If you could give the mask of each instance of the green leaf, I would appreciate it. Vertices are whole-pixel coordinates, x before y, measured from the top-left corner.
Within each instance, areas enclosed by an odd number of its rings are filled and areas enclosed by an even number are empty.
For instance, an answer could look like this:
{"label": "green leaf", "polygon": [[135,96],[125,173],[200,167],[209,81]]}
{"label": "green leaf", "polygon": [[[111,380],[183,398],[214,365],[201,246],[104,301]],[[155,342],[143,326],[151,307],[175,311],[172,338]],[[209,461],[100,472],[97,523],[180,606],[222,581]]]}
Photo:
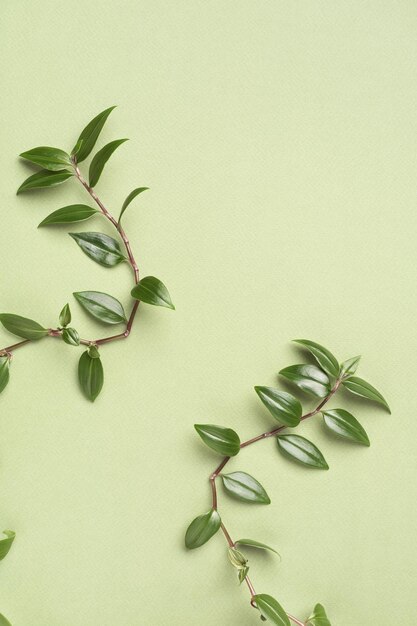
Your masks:
{"label": "green leaf", "polygon": [[81,162],[87,158],[91,152],[106,121],[115,106],[113,106],[100,113],[88,123],[81,133],[72,153],[77,155],[77,162]]}
{"label": "green leaf", "polygon": [[107,324],[113,324],[124,323],[127,321],[123,307],[117,299],[105,293],[96,291],[84,291],[82,292],[74,292],[73,295],[83,308],[94,317]]}
{"label": "green leaf", "polygon": [[70,235],[88,257],[103,266],[108,267],[113,267],[126,260],[126,258],[123,254],[119,243],[113,238],[104,234],[96,232],[85,232],[81,233],[69,233]]}
{"label": "green leaf", "polygon": [[209,512],[194,519],[189,526],[186,532],[185,539],[185,544],[188,549],[194,549],[199,547],[206,543],[219,529],[221,525],[221,518],[217,511],[212,508]]}
{"label": "green leaf", "polygon": [[42,147],[37,147],[20,154],[21,157],[46,169],[46,170],[57,171],[73,166],[69,155],[62,150],[53,147],[41,146]]}
{"label": "green leaf", "polygon": [[307,348],[314,357],[320,366],[331,378],[338,378],[340,368],[337,360],[331,352],[324,347],[317,343],[309,340],[300,339],[293,341]]}
{"label": "green leaf", "polygon": [[[246,567],[238,571],[238,579],[240,584],[242,584],[243,583],[249,571],[249,567]],[[1,626],[1,623],[0,625]]]}
{"label": "green leaf", "polygon": [[0,626],[11,626],[10,622],[2,615],[0,613]]}
{"label": "green leaf", "polygon": [[8,530],[4,530],[3,533],[7,537],[3,539],[0,539],[0,560],[4,559],[8,553],[12,545],[15,538],[15,532],[13,531]]}
{"label": "green leaf", "polygon": [[220,475],[226,490],[231,496],[239,500],[247,502],[265,504],[270,504],[270,499],[264,488],[262,486],[258,481],[248,474],[240,471]]}
{"label": "green leaf", "polygon": [[253,597],[257,607],[260,610],[261,614],[265,619],[270,621],[277,626],[291,626],[289,619],[286,613],[279,603],[271,596],[266,594],[260,594]]}
{"label": "green leaf", "polygon": [[59,318],[59,322],[62,327],[66,327],[71,321],[71,313],[69,304],[67,303],[63,308],[60,314]]}
{"label": "green leaf", "polygon": [[299,424],[302,413],[302,407],[300,402],[295,397],[288,393],[280,391],[274,388],[261,386],[255,386],[255,390],[261,400],[270,412],[273,417],[279,422],[287,426],[292,427],[296,426]]}
{"label": "green leaf", "polygon": [[382,405],[391,413],[391,411],[388,404],[384,398],[374,387],[364,380],[358,377],[353,376],[346,380],[342,383],[344,387],[354,394],[368,399]]}
{"label": "green leaf", "polygon": [[59,209],[50,214],[40,223],[38,227],[49,225],[73,223],[87,220],[87,219],[100,211],[86,205],[80,204],[74,204]]}
{"label": "green leaf", "polygon": [[91,344],[88,349],[88,353],[91,358],[100,358],[100,354],[97,346],[93,344]]}
{"label": "green leaf", "polygon": [[118,222],[120,223],[122,216],[129,205],[136,196],[145,191],[149,189],[148,187],[141,187],[135,189],[128,195],[123,204],[122,207],[119,217]]}
{"label": "green leaf", "polygon": [[340,372],[341,376],[346,377],[350,377],[356,372],[361,356],[357,356],[344,361],[341,365],[341,370]]}
{"label": "green leaf", "polygon": [[283,369],[279,373],[299,387],[300,389],[317,397],[322,398],[328,395],[331,389],[329,376],[315,365],[305,364],[295,365]]}
{"label": "green leaf", "polygon": [[17,191],[18,194],[31,189],[52,187],[65,182],[69,178],[73,176],[73,172],[66,170],[62,170],[55,172],[47,170],[41,170],[26,179],[21,185]]}
{"label": "green leaf", "polygon": [[248,562],[244,555],[240,551],[232,547],[228,547],[228,556],[229,560],[233,567],[239,570],[246,569],[247,563]]}
{"label": "green leaf", "polygon": [[104,375],[102,363],[100,358],[92,358],[86,350],[80,357],[78,368],[78,375],[80,384],[83,392],[90,401],[94,402],[101,391],[104,380]]}
{"label": "green leaf", "polygon": [[340,436],[368,446],[370,445],[368,435],[362,426],[354,416],[344,409],[331,409],[333,410],[322,411],[325,424],[333,432]]}
{"label": "green leaf", "polygon": [[7,356],[2,356],[0,359],[0,394],[4,390],[7,385],[9,381],[10,375],[10,358]]}
{"label": "green leaf", "polygon": [[307,620],[307,624],[311,624],[313,626],[332,626],[326,614],[324,607],[320,604],[316,604],[314,611],[311,617]]}
{"label": "green leaf", "polygon": [[127,137],[123,139],[115,140],[105,145],[101,150],[97,152],[92,161],[90,165],[89,172],[89,183],[90,187],[95,187],[98,182],[103,170],[105,165],[113,153],[120,145],[128,140]]}
{"label": "green leaf", "polygon": [[151,304],[152,305],[166,307],[175,310],[175,307],[172,302],[169,292],[163,283],[158,279],[152,276],[148,276],[140,280],[138,284],[132,289],[131,294],[133,298],[145,303]]}
{"label": "green leaf", "polygon": [[248,539],[240,539],[235,542],[235,545],[243,545],[267,551],[270,551],[274,553],[279,557],[280,557],[279,553],[276,550],[269,546],[263,543],[254,540]]}
{"label": "green leaf", "polygon": [[329,469],[328,465],[319,449],[311,442],[303,437],[290,434],[292,435],[278,435],[277,440],[280,450],[286,455],[305,465],[320,469]]}
{"label": "green leaf", "polygon": [[0,321],[7,330],[13,334],[25,339],[38,340],[48,335],[48,330],[44,328],[36,322],[30,319],[14,314],[0,314]]}
{"label": "green leaf", "polygon": [[224,456],[234,456],[238,454],[240,450],[240,438],[234,430],[214,425],[195,424],[194,427],[201,438],[206,445],[220,454]]}
{"label": "green leaf", "polygon": [[63,341],[69,345],[75,346],[79,346],[80,344],[80,338],[78,333],[76,329],[69,327],[71,328],[65,328],[62,333],[62,337]]}

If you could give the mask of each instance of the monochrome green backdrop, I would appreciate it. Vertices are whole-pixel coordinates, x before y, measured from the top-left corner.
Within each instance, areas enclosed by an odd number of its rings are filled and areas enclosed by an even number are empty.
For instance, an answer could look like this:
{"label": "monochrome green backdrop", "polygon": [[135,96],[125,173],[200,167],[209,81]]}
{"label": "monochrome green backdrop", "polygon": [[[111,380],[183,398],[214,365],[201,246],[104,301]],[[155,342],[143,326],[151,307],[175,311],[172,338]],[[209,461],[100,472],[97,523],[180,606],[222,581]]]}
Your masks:
{"label": "monochrome green backdrop", "polygon": [[[290,339],[304,337],[326,344],[341,360],[362,353],[361,375],[380,389],[392,406],[392,416],[371,405],[344,398],[372,439],[369,449],[334,440],[316,418],[299,430],[319,446],[331,466],[329,472],[308,471],[281,458],[273,440],[251,446],[232,467],[253,473],[267,489],[273,504],[262,509],[220,499],[231,533],[271,543],[283,555],[281,564],[265,555],[251,555],[252,578],[258,592],[273,594],[292,613],[306,618],[315,602],[324,603],[334,626],[411,625],[415,622],[416,542],[416,416],[417,146],[417,4],[409,0],[264,0],[210,0],[43,1],[2,0],[0,24],[1,187],[0,311],[21,314],[53,326],[64,303],[71,302],[75,325],[87,335],[94,326],[73,300],[72,291],[107,290],[127,304],[131,278],[125,266],[107,270],[86,259],[63,229],[35,229],[43,217],[63,205],[88,200],[74,181],[60,188],[17,197],[14,192],[29,170],[16,155],[38,144],[70,149],[87,121],[102,109],[117,103],[98,145],[119,137],[131,137],[112,158],[96,190],[115,212],[131,188],[149,186],[124,219],[143,273],[160,277],[169,288],[177,311],[142,306],[131,338],[104,348],[105,389],[93,406],[81,396],[76,383],[77,350],[50,340],[15,353],[10,384],[0,399],[0,526],[17,531],[15,545],[0,566],[0,609],[15,626],[251,626],[259,621],[227,560],[223,538],[219,535],[200,550],[186,553],[182,535],[191,519],[209,508],[208,476],[218,461],[193,432],[194,422],[223,424],[247,439],[273,424],[253,392],[253,385],[278,385],[277,370],[301,359]],[[2,329],[0,346],[14,340]]]}

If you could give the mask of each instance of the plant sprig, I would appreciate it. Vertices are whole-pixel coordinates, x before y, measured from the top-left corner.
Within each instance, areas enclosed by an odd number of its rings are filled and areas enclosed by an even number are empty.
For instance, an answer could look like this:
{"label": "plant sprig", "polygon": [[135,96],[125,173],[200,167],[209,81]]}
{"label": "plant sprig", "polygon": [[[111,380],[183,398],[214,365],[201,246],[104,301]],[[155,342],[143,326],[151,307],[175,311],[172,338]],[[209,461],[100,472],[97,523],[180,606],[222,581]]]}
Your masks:
{"label": "plant sprig", "polygon": [[319,344],[309,340],[295,340],[314,357],[316,364],[308,363],[292,365],[281,370],[279,374],[294,384],[302,391],[320,399],[317,406],[304,414],[300,401],[291,394],[272,387],[256,386],[255,391],[263,404],[280,425],[243,442],[234,430],[222,426],[207,424],[196,424],[195,428],[202,441],[213,450],[224,457],[218,466],[209,477],[212,497],[209,511],[195,518],[188,527],[185,536],[185,544],[188,549],[195,549],[205,544],[221,529],[226,540],[228,560],[237,572],[239,583],[245,582],[249,590],[251,606],[257,610],[262,621],[269,621],[277,626],[291,626],[291,622],[300,626],[331,626],[324,607],[317,603],[312,614],[304,622],[288,613],[274,597],[266,594],[257,594],[250,578],[248,560],[242,550],[248,547],[258,550],[276,551],[268,545],[251,539],[233,540],[220,515],[218,505],[217,478],[221,479],[227,495],[246,503],[270,504],[270,499],[263,486],[253,477],[241,470],[227,474],[223,472],[225,466],[245,448],[259,441],[276,437],[278,451],[285,457],[306,467],[325,470],[330,469],[324,456],[315,444],[302,436],[290,433],[282,433],[285,429],[294,428],[306,419],[321,414],[326,428],[336,436],[364,446],[370,445],[368,436],[364,428],[351,413],[341,408],[325,409],[326,404],[343,388],[360,397],[377,403],[390,412],[387,402],[376,388],[355,375],[361,357],[354,357],[340,364],[331,352]]}

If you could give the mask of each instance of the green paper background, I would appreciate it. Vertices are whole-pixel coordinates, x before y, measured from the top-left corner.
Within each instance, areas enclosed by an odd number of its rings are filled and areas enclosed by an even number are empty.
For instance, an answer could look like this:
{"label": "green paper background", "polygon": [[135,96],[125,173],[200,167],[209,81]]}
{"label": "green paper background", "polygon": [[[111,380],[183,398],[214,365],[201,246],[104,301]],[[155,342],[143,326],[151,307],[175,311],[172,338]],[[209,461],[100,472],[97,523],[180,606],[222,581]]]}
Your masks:
{"label": "green paper background", "polygon": [[[125,222],[143,273],[159,276],[170,289],[177,312],[142,306],[130,340],[103,348],[106,381],[103,393],[93,406],[82,398],[76,385],[77,350],[52,340],[15,352],[11,381],[0,402],[0,527],[17,530],[16,542],[0,569],[0,609],[15,626],[253,626],[259,619],[249,605],[247,590],[238,586],[220,534],[200,550],[186,554],[182,536],[189,521],[209,507],[208,476],[219,460],[193,432],[193,422],[225,424],[247,438],[273,425],[252,389],[255,384],[276,385],[278,369],[301,360],[291,338],[307,337],[325,344],[341,359],[363,353],[360,374],[382,390],[392,406],[392,416],[369,403],[342,398],[369,432],[370,450],[334,439],[316,418],[299,429],[322,449],[330,465],[330,472],[307,471],[278,456],[273,440],[255,445],[229,466],[252,473],[266,488],[273,502],[268,508],[230,502],[220,493],[221,508],[231,533],[268,542],[282,553],[282,564],[269,555],[249,555],[256,591],[275,595],[288,610],[304,619],[317,601],[324,603],[335,626],[411,626],[415,621],[416,547],[416,418],[414,381],[416,365],[417,99],[417,4],[411,0],[233,1],[140,0],[106,3],[90,0],[70,2],[3,0],[1,10],[1,222],[0,309],[53,325],[63,304],[70,300],[76,325],[84,335],[102,334],[73,301],[71,292],[89,289],[109,291],[127,304],[131,278],[126,266],[107,270],[87,260],[65,232],[108,227],[98,221],[72,228],[35,230],[42,218],[62,205],[88,200],[75,181],[56,189],[15,197],[15,191],[30,169],[16,158],[22,150],[45,144],[70,149],[85,123],[100,110],[117,103],[99,143],[126,136],[132,138],[110,160],[96,191],[115,212],[133,186],[151,187],[126,213]],[[1,329],[1,346],[14,341]]]}

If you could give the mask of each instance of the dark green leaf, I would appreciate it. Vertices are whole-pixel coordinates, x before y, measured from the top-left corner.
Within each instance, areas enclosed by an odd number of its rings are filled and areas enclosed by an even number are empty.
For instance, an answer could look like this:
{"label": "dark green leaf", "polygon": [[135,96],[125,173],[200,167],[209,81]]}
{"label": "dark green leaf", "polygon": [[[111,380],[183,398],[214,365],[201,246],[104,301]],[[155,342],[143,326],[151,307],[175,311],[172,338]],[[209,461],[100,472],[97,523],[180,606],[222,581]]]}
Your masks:
{"label": "dark green leaf", "polygon": [[78,160],[78,155],[80,151],[83,144],[83,140],[81,139],[79,139],[74,147],[71,152],[71,155],[77,157],[77,162]]}
{"label": "dark green leaf", "polygon": [[41,170],[26,179],[21,185],[17,191],[17,195],[27,190],[39,188],[43,188],[55,186],[64,182],[73,175],[73,172],[66,170],[62,170],[55,172],[47,170]]}
{"label": "dark green leaf", "polygon": [[321,411],[323,415],[325,424],[329,429],[342,437],[358,442],[367,446],[371,445],[370,444],[368,436],[364,429],[354,416],[344,409],[331,409],[333,410]]}
{"label": "dark green leaf", "polygon": [[216,510],[212,509],[209,512],[194,519],[191,523],[186,532],[185,539],[185,544],[188,549],[194,549],[199,547],[206,543],[219,529],[221,525],[221,520],[220,516]]}
{"label": "dark green leaf", "polygon": [[0,560],[4,559],[8,553],[10,549],[15,538],[15,531],[6,530],[2,532],[7,537],[3,539],[0,539]]}
{"label": "dark green leaf", "polygon": [[127,321],[123,307],[117,299],[105,293],[96,291],[84,291],[82,292],[74,292],[74,296],[84,309],[97,319],[108,324],[113,324],[124,323]]}
{"label": "dark green leaf", "polygon": [[260,610],[261,614],[265,619],[270,621],[277,626],[291,626],[289,619],[286,613],[279,603],[271,596],[266,594],[260,594],[253,597],[257,607]]}
{"label": "dark green leaf", "polygon": [[86,350],[81,356],[79,362],[78,371],[79,381],[82,389],[85,395],[90,401],[94,402],[101,390],[103,385],[104,379],[103,367],[100,358],[92,358]]}
{"label": "dark green leaf", "polygon": [[233,547],[228,547],[228,556],[229,560],[233,567],[239,570],[246,568],[247,564],[247,560],[243,554],[240,551]]}
{"label": "dark green leaf", "polygon": [[146,190],[150,189],[146,187],[141,187],[135,189],[128,195],[123,204],[122,207],[119,217],[118,222],[120,223],[122,216],[129,205],[135,197]]}
{"label": "dark green leaf", "polygon": [[0,626],[11,626],[10,622],[2,615],[0,613]]}
{"label": "dark green leaf", "polygon": [[73,166],[69,155],[62,150],[52,147],[40,146],[42,147],[37,147],[20,154],[21,157],[46,169],[46,170],[57,171]]}
{"label": "dark green leaf", "polygon": [[274,418],[279,422],[287,426],[293,427],[299,424],[302,413],[302,407],[300,402],[290,394],[271,387],[255,386],[255,390],[262,402],[268,409]]}
{"label": "dark green leaf", "polygon": [[39,325],[38,323],[30,319],[14,314],[0,314],[0,321],[7,330],[13,334],[26,339],[37,340],[48,335],[48,330]]}
{"label": "dark green leaf", "polygon": [[90,165],[89,172],[89,183],[90,187],[95,187],[98,182],[103,170],[105,165],[113,153],[120,145],[129,139],[124,138],[124,139],[115,140],[105,145],[101,150],[97,152],[92,161]]}
{"label": "dark green leaf", "polygon": [[50,214],[40,223],[38,227],[49,225],[72,223],[86,220],[95,214],[100,212],[95,209],[83,204],[72,205],[66,206],[57,210]]}
{"label": "dark green leaf", "polygon": [[226,491],[233,497],[239,500],[247,502],[265,504],[270,504],[270,499],[265,490],[259,482],[247,473],[238,471],[227,474],[221,474],[221,478]]}
{"label": "dark green leaf", "polygon": [[326,373],[316,366],[308,364],[303,364],[299,365],[294,365],[283,369],[279,373],[286,378],[291,381],[301,389],[310,394],[321,398],[327,396],[330,392],[331,387],[329,378]]}
{"label": "dark green leaf", "polygon": [[290,434],[292,435],[278,435],[277,438],[279,449],[286,455],[305,465],[320,469],[329,469],[328,465],[319,449],[311,442],[303,437]]}
{"label": "dark green leaf", "polygon": [[220,454],[226,456],[234,456],[238,454],[240,450],[240,438],[234,430],[214,425],[194,424],[195,428],[201,438],[205,444]]}
{"label": "dark green leaf", "polygon": [[361,356],[357,356],[344,361],[341,365],[341,375],[345,377],[349,377],[351,376],[356,372]]}
{"label": "dark green leaf", "polygon": [[103,266],[108,267],[112,267],[124,261],[125,257],[122,252],[119,243],[113,238],[104,234],[96,232],[85,232],[81,233],[69,233],[70,235],[88,257]]}
{"label": "dark green leaf", "polygon": [[9,381],[10,374],[9,369],[10,371],[10,358],[7,356],[1,356],[0,359],[0,394],[4,390],[7,385]]}
{"label": "dark green leaf", "polygon": [[302,339],[293,341],[307,348],[317,361],[320,366],[330,377],[337,378],[339,374],[339,364],[337,360],[331,352],[319,344],[309,340]]}
{"label": "dark green leaf", "polygon": [[235,542],[235,545],[243,545],[263,550],[270,551],[274,553],[278,556],[280,557],[279,553],[276,550],[269,546],[263,543],[254,540],[248,539],[240,539]]}
{"label": "dark green leaf", "polygon": [[312,616],[307,620],[307,624],[311,624],[313,626],[332,626],[327,616],[324,608],[321,604],[317,604],[314,609]]}
{"label": "dark green leaf", "polygon": [[[238,571],[238,578],[240,585],[244,581],[249,571],[249,567],[246,567]],[[0,625],[1,626],[1,623]]]}
{"label": "dark green leaf", "polygon": [[[78,141],[72,152],[73,154],[76,153],[77,158],[77,162],[81,162],[86,159],[91,152],[104,125],[109,115],[116,106],[113,106],[103,111],[90,121],[80,134]],[[78,142],[82,141],[81,144]]]}
{"label": "dark green leaf", "polygon": [[168,291],[164,284],[158,279],[152,276],[146,276],[132,289],[131,293],[132,297],[140,301],[153,305],[166,307],[171,309],[175,309]]}
{"label": "dark green leaf", "polygon": [[76,329],[69,327],[70,328],[65,328],[62,333],[62,340],[69,345],[76,346],[80,345],[80,338],[78,333]]}
{"label": "dark green leaf", "polygon": [[344,387],[354,394],[371,400],[382,405],[391,413],[389,406],[384,398],[374,387],[364,380],[358,377],[353,376],[343,382]]}
{"label": "dark green leaf", "polygon": [[66,327],[71,321],[71,313],[69,304],[67,303],[63,308],[60,314],[59,318],[59,322],[62,327]]}

